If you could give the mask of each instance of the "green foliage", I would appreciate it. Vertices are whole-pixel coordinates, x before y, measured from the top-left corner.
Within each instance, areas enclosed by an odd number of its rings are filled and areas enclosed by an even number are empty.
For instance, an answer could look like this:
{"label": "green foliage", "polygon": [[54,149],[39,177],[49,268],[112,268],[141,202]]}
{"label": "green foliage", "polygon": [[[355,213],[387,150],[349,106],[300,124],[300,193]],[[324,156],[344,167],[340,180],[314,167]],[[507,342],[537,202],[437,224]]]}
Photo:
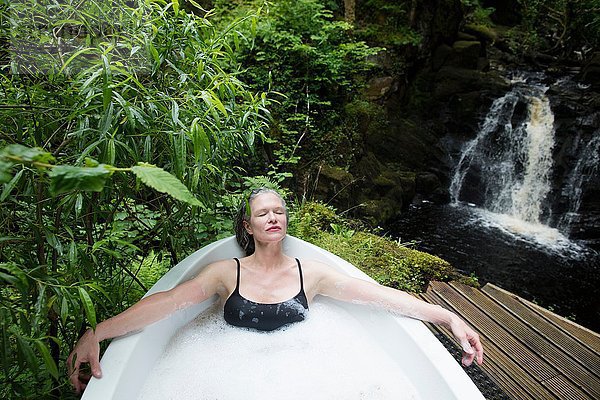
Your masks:
{"label": "green foliage", "polygon": [[465,16],[464,20],[468,23],[484,26],[489,26],[493,25],[493,24],[489,16],[496,10],[492,7],[482,7],[480,0],[461,0],[464,10]]}
{"label": "green foliage", "polygon": [[411,8],[415,6],[411,1],[366,0],[357,3],[358,10],[357,13],[361,18],[361,22],[355,27],[356,35],[371,43],[386,47],[396,47],[417,46],[421,44],[423,37],[411,24],[410,18]]}
{"label": "green foliage", "polygon": [[306,202],[292,213],[290,217],[291,218],[289,230],[290,234],[304,239],[308,241],[312,238],[318,237],[321,233],[329,230],[332,225],[338,225],[342,222],[334,209],[319,202]]}
{"label": "green foliage", "polygon": [[[216,28],[209,13],[192,14],[173,2],[156,1],[135,3],[66,2],[24,0],[0,6],[0,37],[11,44],[0,56],[0,331],[0,398],[68,398],[71,392],[64,374],[64,361],[81,331],[129,306],[169,266],[207,242],[230,234],[235,197],[226,190],[241,180],[240,159],[252,157],[257,138],[262,140],[269,121],[269,98],[253,91],[241,80],[235,51],[231,46],[240,21]],[[201,203],[211,210],[210,214],[195,206]]]}
{"label": "green foliage", "polygon": [[131,168],[134,174],[143,182],[149,186],[160,192],[168,194],[179,200],[192,205],[201,206],[202,205],[177,178],[162,169],[150,164],[144,163],[139,163],[138,165]]}
{"label": "green foliage", "polygon": [[[364,83],[366,75],[374,67],[370,59],[382,49],[371,48],[351,34],[351,26],[345,22],[334,20],[332,12],[319,0],[284,0],[265,4],[258,19],[249,21],[242,25],[244,36],[249,39],[239,43],[238,57],[246,68],[242,76],[257,90],[274,92],[278,101],[271,110],[275,121],[270,136],[277,141],[269,141],[266,146],[271,155],[268,161],[279,171],[292,170],[298,173],[323,160],[339,162],[339,147],[346,139],[345,132],[336,132],[343,115],[342,103],[356,95]],[[216,1],[215,5],[218,10],[227,7],[228,2]],[[256,6],[260,2],[250,2]],[[223,18],[229,15],[224,11]]]}
{"label": "green foliage", "polygon": [[557,0],[519,0],[520,8],[523,18],[521,26],[513,30],[513,48],[516,53],[530,50],[553,53],[566,57],[572,57],[574,52],[588,51],[600,45],[600,0],[581,0],[577,1]]}
{"label": "green foliage", "polygon": [[[82,167],[66,165],[51,165],[46,162],[55,160],[49,153],[37,148],[33,149],[17,144],[7,146],[0,151],[0,161],[12,167],[15,163],[29,163],[41,169],[45,168],[49,169],[48,174],[50,181],[49,192],[54,196],[74,190],[99,192],[103,190],[110,175],[117,171],[123,172],[130,171],[145,184],[159,192],[168,194],[174,198],[192,205],[203,206],[178,179],[161,168],[145,163],[140,163],[136,166],[129,168],[117,168],[104,164],[100,164],[90,159],[85,159],[88,166]],[[8,177],[10,168],[6,169]]]}
{"label": "green foliage", "polygon": [[48,174],[51,179],[50,191],[54,196],[74,190],[78,190],[98,192],[102,191],[111,172],[104,163],[95,167],[80,167],[64,165],[52,168]]}
{"label": "green foliage", "polygon": [[457,275],[451,265],[438,257],[410,248],[392,240],[365,231],[356,227],[351,229],[348,225],[349,221],[341,219],[332,208],[319,203],[307,202],[293,213],[294,217],[290,229],[290,233],[327,250],[341,257],[357,267],[381,284],[392,287],[412,292],[419,292],[423,290],[430,280],[441,280],[445,281],[455,278]]}

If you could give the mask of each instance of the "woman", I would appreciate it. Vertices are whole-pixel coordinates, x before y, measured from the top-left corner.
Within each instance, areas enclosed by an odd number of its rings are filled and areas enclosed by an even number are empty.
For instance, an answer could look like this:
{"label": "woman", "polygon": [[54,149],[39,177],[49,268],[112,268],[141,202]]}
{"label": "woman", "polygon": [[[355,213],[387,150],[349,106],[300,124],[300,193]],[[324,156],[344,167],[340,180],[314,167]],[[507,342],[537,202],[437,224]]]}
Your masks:
{"label": "woman", "polygon": [[67,360],[71,382],[79,394],[85,387],[84,378],[79,375],[81,363],[89,363],[94,376],[100,379],[99,343],[103,340],[121,336],[140,329],[167,316],[176,311],[205,300],[217,294],[223,304],[225,320],[232,325],[263,330],[273,330],[285,325],[305,320],[311,301],[317,294],[344,301],[373,305],[404,315],[448,327],[463,348],[463,364],[469,366],[475,358],[480,365],[483,361],[483,349],[477,334],[455,314],[438,306],[429,304],[401,291],[344,275],[328,265],[314,261],[293,259],[283,252],[282,242],[286,235],[288,218],[285,202],[277,192],[262,188],[253,191],[246,202],[241,206],[236,223],[236,238],[248,256],[243,258],[222,260],[207,266],[194,278],[170,290],[154,294],[142,300],[120,314],[98,324],[95,331],[90,329],[80,339]]}

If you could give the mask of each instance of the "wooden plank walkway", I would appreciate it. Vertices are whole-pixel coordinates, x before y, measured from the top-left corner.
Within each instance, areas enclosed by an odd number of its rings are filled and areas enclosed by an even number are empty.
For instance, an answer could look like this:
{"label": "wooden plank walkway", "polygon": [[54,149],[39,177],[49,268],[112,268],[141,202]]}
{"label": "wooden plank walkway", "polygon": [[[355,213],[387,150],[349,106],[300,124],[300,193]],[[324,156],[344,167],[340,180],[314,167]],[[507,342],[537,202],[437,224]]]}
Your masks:
{"label": "wooden plank walkway", "polygon": [[[485,361],[481,368],[489,377],[509,398],[517,400],[562,399],[584,400],[600,399],[600,335],[576,324],[496,286],[488,283],[481,290],[457,283],[431,282],[428,292],[419,296],[428,302],[441,305],[455,312],[468,322],[480,335],[485,349]],[[451,333],[443,328],[430,325],[431,329],[451,338]]]}

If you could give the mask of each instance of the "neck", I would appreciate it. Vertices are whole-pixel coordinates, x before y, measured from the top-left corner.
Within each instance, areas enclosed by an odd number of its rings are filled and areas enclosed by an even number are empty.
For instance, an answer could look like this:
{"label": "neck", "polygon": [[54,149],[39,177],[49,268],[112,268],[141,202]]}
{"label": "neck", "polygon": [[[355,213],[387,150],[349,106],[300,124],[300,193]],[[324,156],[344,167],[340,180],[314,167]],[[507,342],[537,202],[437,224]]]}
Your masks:
{"label": "neck", "polygon": [[283,252],[283,247],[281,242],[277,242],[275,243],[256,243],[255,251],[251,257],[253,258],[252,263],[261,268],[268,269],[274,269],[279,268],[284,265],[288,258]]}

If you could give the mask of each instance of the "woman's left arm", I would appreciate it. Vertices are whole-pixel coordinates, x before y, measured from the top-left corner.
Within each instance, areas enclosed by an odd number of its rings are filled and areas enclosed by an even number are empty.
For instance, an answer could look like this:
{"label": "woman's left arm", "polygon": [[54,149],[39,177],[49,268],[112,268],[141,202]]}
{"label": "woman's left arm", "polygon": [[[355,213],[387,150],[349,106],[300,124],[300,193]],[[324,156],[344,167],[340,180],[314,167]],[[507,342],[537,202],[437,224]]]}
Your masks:
{"label": "woman's left arm", "polygon": [[469,366],[476,357],[478,365],[483,363],[483,348],[478,334],[454,313],[437,305],[430,304],[415,297],[405,292],[360,279],[351,277],[335,271],[332,267],[323,265],[319,270],[319,278],[317,282],[315,294],[319,294],[343,301],[374,306],[388,310],[392,312],[420,320],[442,325],[450,329],[463,350],[462,365]]}

